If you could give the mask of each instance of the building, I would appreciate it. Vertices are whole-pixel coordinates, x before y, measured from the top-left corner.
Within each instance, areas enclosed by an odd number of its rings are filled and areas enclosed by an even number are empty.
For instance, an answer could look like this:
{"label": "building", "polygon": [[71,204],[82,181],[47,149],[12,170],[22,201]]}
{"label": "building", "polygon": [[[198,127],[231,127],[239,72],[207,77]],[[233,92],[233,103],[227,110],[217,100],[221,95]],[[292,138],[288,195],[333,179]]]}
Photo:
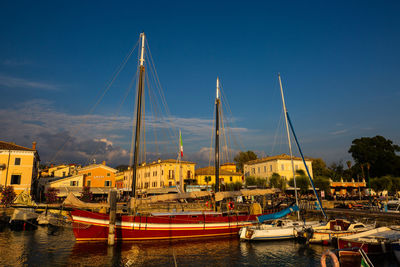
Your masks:
{"label": "building", "polygon": [[36,142],[32,142],[32,148],[23,147],[9,142],[0,141],[0,185],[4,186],[8,186],[10,185],[14,187],[14,191],[18,194],[26,190],[30,194],[34,189],[37,181],[40,158],[36,148]]}
{"label": "building", "polygon": [[60,164],[62,165],[52,166],[46,169],[41,172],[41,177],[67,177],[73,175],[77,173],[77,167],[75,164],[71,164],[65,165],[67,164]]}
{"label": "building", "polygon": [[[158,188],[171,187],[179,185],[180,176],[186,182],[194,179],[195,163],[187,161],[183,161],[179,162],[177,160],[169,159],[167,160],[159,160],[148,164],[144,163],[137,167],[136,182],[136,189],[147,189]],[[127,192],[131,190],[132,180],[132,168],[124,172],[124,188]]]}
{"label": "building", "polygon": [[[220,184],[236,183],[237,182],[243,183],[243,174],[239,172],[236,172],[236,165],[233,163],[227,163],[220,166],[219,177]],[[215,184],[215,167],[211,167],[200,168],[195,171],[195,175],[196,179],[198,185],[210,185]]]}
{"label": "building", "polygon": [[93,164],[77,169],[77,174],[84,175],[84,177],[83,186],[96,187],[115,187],[115,180],[116,174],[118,171],[116,169],[106,166],[106,162],[104,160],[102,164]]}
{"label": "building", "polygon": [[341,181],[335,182],[331,180],[330,181],[330,193],[333,195],[340,195],[344,196],[349,195],[357,195],[361,193],[362,191],[364,195],[367,188],[367,187],[366,183],[364,179],[361,181],[356,182],[353,178],[351,182],[344,182],[342,178]]}
{"label": "building", "polygon": [[[288,181],[293,177],[292,165],[290,156],[285,154],[275,156],[267,157],[250,161],[244,164],[244,176],[246,177],[253,176],[251,177],[264,178],[269,180],[273,173],[277,173],[283,178]],[[293,162],[295,171],[302,170],[307,174],[302,158],[297,157],[293,157]],[[312,165],[312,159],[305,159],[310,174],[313,178]]]}

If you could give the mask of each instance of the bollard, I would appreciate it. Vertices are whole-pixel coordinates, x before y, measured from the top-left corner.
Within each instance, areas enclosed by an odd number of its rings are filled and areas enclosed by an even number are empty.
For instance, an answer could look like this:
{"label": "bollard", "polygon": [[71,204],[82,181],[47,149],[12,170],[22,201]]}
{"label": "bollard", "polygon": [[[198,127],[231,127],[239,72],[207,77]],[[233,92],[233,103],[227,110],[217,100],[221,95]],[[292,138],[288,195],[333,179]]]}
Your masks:
{"label": "bollard", "polygon": [[116,217],[117,197],[117,191],[115,190],[111,190],[109,194],[109,203],[110,207],[109,222],[108,244],[109,245],[114,245],[115,241],[115,229]]}

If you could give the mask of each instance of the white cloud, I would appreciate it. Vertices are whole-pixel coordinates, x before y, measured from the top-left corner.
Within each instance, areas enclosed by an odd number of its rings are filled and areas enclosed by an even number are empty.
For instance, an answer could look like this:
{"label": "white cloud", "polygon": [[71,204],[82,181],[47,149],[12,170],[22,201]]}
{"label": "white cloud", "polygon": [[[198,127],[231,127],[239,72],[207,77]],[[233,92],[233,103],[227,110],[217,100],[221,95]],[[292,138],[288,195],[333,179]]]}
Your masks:
{"label": "white cloud", "polygon": [[[0,132],[0,140],[12,141],[22,145],[30,146],[32,141],[37,141],[42,160],[47,161],[52,160],[57,151],[61,149],[62,153],[58,152],[57,159],[79,160],[83,161],[87,158],[95,157],[121,164],[128,164],[132,127],[132,118],[125,116],[115,117],[95,114],[89,115],[75,115],[58,111],[50,101],[35,99],[30,101],[18,104],[10,109],[0,109],[0,120],[5,129]],[[210,144],[213,125],[212,119],[172,117],[170,120],[156,121],[149,116],[146,119],[146,136],[154,133],[153,128],[164,131],[164,134],[159,134],[156,141],[150,137],[146,137],[146,155],[153,160],[159,157],[170,157],[174,158],[177,151],[178,135],[178,129],[182,129],[184,146],[184,153],[188,155],[187,160],[193,160],[191,156],[205,161],[204,151],[200,147]],[[245,128],[232,128],[232,133],[247,133],[252,132]],[[171,129],[171,124],[175,125],[175,129]],[[165,147],[157,148],[156,145]]]}
{"label": "white cloud", "polygon": [[32,89],[36,89],[50,91],[60,91],[60,86],[45,82],[36,81],[13,77],[0,74],[0,86],[2,86],[10,88],[19,88]]}
{"label": "white cloud", "polygon": [[331,132],[332,135],[339,135],[347,133],[348,131],[349,130],[346,129],[342,130]]}

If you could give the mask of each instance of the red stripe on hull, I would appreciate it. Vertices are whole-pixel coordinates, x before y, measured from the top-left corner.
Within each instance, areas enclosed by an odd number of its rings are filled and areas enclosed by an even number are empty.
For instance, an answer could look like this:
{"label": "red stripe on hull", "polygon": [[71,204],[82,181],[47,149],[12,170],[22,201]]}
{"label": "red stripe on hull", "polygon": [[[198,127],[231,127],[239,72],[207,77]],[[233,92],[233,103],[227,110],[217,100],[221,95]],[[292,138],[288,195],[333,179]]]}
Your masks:
{"label": "red stripe on hull", "polygon": [[[195,216],[191,215],[182,215],[170,216],[166,215],[158,216],[117,216],[116,239],[127,240],[179,239],[183,239],[224,236],[237,235],[241,227],[254,223],[256,220],[256,215],[231,215],[227,216],[208,214]],[[73,231],[77,241],[98,241],[107,240],[108,236],[108,214],[94,213],[80,210],[76,210],[71,212],[73,219]],[[122,222],[122,226],[117,224]]]}

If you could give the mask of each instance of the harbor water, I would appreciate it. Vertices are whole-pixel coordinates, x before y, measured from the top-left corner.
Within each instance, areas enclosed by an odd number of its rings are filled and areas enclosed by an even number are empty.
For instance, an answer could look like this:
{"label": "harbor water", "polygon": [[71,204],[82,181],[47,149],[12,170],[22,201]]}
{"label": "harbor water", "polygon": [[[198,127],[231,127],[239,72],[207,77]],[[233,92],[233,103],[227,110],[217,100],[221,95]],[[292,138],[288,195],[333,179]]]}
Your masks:
{"label": "harbor water", "polygon": [[[105,243],[76,243],[71,228],[64,228],[58,229],[39,226],[37,230],[27,231],[12,231],[7,228],[0,232],[0,266],[320,266],[320,259],[323,252],[327,249],[333,249],[332,247],[313,245],[305,246],[290,240],[284,241],[262,242],[253,243],[241,242],[236,238],[209,239],[193,241],[159,241],[118,243],[111,248]],[[397,266],[393,255],[372,258],[376,266]]]}

